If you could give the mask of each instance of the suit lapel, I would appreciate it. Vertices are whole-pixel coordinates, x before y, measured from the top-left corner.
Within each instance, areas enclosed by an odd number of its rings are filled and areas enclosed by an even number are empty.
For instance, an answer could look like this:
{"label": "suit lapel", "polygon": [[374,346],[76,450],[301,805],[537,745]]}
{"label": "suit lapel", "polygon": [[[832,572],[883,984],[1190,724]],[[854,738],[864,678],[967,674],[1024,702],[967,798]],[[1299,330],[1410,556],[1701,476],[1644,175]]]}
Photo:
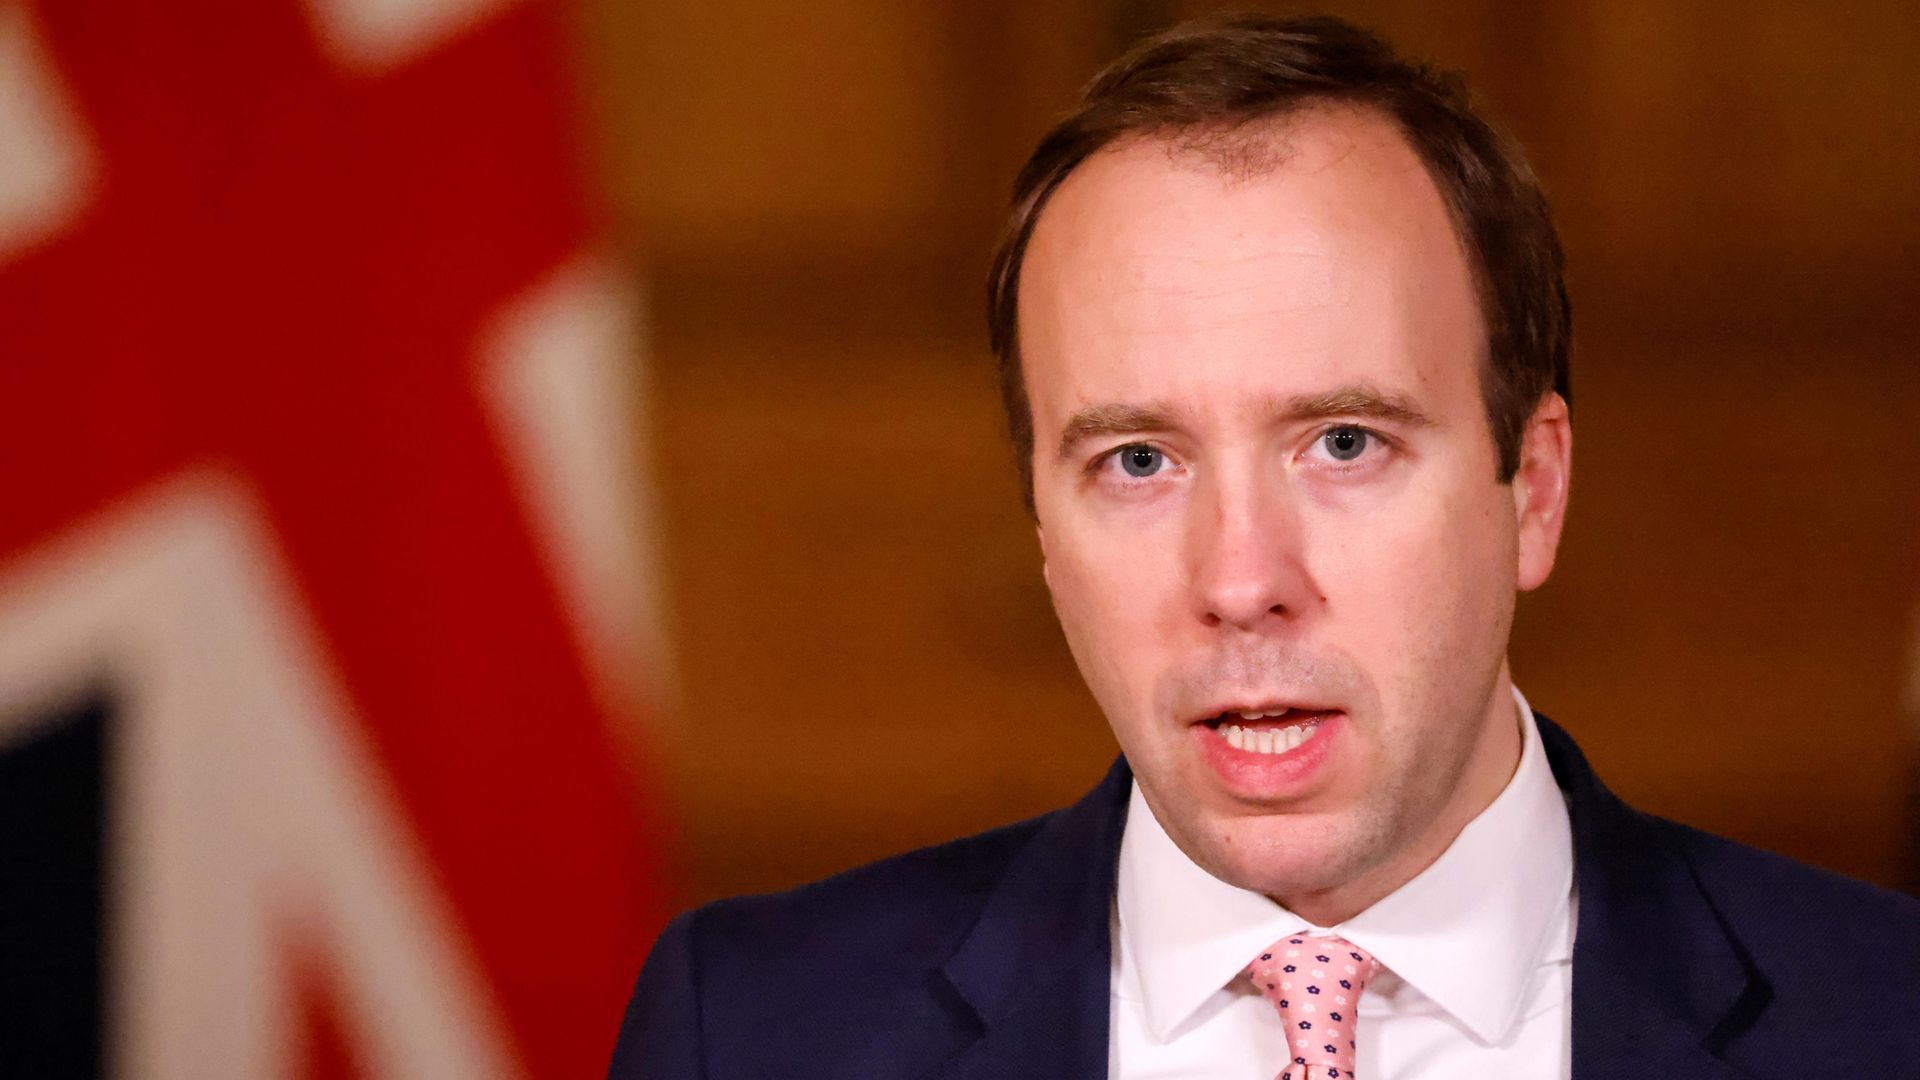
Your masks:
{"label": "suit lapel", "polygon": [[1751,1076],[1715,1054],[1710,1030],[1692,1019],[1675,1015],[1647,993],[1641,974],[1598,957],[1592,949],[1582,950],[1576,942],[1574,970],[1573,1041],[1573,1080],[1612,1080],[1617,1077],[1672,1076],[1701,1080],[1754,1080]]}
{"label": "suit lapel", "polygon": [[932,1074],[945,1080],[1102,1080],[1107,1074],[1111,909],[1120,840],[1132,778],[1124,759],[1117,761],[1100,785],[1078,803],[1050,818],[1014,861],[982,909],[980,919],[942,972],[979,1023],[981,1035]]}
{"label": "suit lapel", "polygon": [[1574,842],[1579,910],[1573,961],[1573,1079],[1594,1080],[1636,1075],[1671,1075],[1735,1080],[1749,1076],[1726,1063],[1717,1052],[1746,1025],[1765,1002],[1767,991],[1696,878],[1671,825],[1630,809],[1601,784],[1567,733],[1536,713],[1555,778],[1567,796]]}

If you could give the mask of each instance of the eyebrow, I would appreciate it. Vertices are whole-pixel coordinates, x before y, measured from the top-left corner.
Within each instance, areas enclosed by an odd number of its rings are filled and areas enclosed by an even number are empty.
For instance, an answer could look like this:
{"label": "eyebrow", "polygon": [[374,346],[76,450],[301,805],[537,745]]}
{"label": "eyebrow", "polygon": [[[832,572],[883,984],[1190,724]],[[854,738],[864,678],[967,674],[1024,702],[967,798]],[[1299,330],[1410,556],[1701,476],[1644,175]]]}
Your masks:
{"label": "eyebrow", "polygon": [[1301,395],[1286,399],[1275,411],[1277,419],[1288,421],[1333,417],[1361,417],[1393,422],[1410,427],[1430,427],[1436,422],[1404,396],[1380,391],[1365,385],[1352,385],[1317,394]]}
{"label": "eyebrow", "polygon": [[1064,426],[1058,448],[1058,458],[1063,461],[1071,459],[1080,445],[1090,440],[1118,435],[1127,435],[1166,430],[1174,425],[1174,410],[1163,403],[1154,402],[1140,405],[1117,403],[1098,404],[1085,407],[1075,412]]}
{"label": "eyebrow", "polygon": [[[1433,426],[1435,421],[1402,395],[1384,392],[1365,385],[1349,385],[1318,393],[1292,396],[1275,402],[1271,410],[1274,421],[1285,422],[1340,417],[1370,418],[1416,428]],[[1090,405],[1075,412],[1064,425],[1056,454],[1062,461],[1073,458],[1078,447],[1089,440],[1167,430],[1175,425],[1176,409],[1160,401],[1141,404],[1109,403]]]}

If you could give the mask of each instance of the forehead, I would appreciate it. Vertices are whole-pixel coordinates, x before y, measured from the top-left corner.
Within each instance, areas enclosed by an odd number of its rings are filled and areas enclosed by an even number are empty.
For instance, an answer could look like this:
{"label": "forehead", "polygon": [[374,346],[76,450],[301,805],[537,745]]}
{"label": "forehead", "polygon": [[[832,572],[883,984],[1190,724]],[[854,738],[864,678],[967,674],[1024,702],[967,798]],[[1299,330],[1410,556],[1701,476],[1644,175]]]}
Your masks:
{"label": "forehead", "polygon": [[1090,157],[1057,190],[1037,222],[1022,270],[1019,309],[1022,360],[1037,423],[1097,399],[1176,396],[1255,383],[1262,392],[1314,391],[1318,382],[1363,380],[1422,397],[1465,388],[1474,399],[1485,336],[1469,264],[1444,201],[1418,156],[1390,120],[1368,109],[1324,105],[1224,135],[1129,140]]}

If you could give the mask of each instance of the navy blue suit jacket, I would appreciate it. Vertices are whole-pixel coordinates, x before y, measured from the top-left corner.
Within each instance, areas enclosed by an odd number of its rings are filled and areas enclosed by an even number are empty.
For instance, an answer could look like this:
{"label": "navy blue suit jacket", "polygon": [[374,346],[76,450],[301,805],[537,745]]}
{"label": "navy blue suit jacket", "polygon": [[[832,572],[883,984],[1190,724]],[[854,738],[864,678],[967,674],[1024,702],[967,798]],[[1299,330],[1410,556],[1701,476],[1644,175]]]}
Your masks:
{"label": "navy blue suit jacket", "polygon": [[[1109,914],[1131,774],[1122,760],[1096,789],[1070,808],[983,835],[904,855],[787,893],[725,901],[679,916],[656,941],[629,1006],[610,1071],[612,1080],[770,1080],[774,1078],[917,1078],[953,1080],[1105,1080],[1108,1048]],[[1670,1076],[1690,1080],[1920,1079],[1920,902],[1637,812],[1604,789],[1567,733],[1539,717],[1545,748],[1570,807],[1579,901],[1573,972],[1573,1073],[1576,1080]]]}

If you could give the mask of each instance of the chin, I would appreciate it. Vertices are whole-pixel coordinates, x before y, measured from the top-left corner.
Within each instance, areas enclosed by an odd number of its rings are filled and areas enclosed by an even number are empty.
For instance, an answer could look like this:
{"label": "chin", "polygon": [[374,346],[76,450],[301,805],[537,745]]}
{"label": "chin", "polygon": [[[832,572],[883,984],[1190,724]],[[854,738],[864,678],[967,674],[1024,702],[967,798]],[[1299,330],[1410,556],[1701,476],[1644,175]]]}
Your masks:
{"label": "chin", "polygon": [[1199,866],[1228,884],[1277,898],[1327,892],[1363,877],[1380,862],[1380,854],[1392,848],[1385,827],[1351,811],[1343,813],[1298,813],[1258,815],[1217,820],[1203,826],[1193,843],[1174,833],[1175,840]]}

